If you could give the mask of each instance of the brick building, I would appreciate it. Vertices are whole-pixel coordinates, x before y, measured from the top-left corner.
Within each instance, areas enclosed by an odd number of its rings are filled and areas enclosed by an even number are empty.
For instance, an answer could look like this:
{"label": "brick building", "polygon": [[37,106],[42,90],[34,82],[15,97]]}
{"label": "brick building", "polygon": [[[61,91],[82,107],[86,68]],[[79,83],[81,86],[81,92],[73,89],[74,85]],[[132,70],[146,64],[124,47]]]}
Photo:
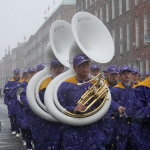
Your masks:
{"label": "brick building", "polygon": [[133,56],[133,62],[132,62],[134,67],[138,68],[141,72],[143,74],[146,72],[150,71],[150,43],[146,42],[144,42],[144,36],[146,35],[150,35],[150,8],[150,0],[135,0],[137,1],[132,1],[132,36],[132,40],[133,46],[132,44]]}
{"label": "brick building", "polygon": [[[86,11],[91,13],[99,18],[105,24],[109,31],[112,36],[114,42],[115,48],[115,54],[112,60],[107,64],[104,65],[106,66],[111,64],[115,64],[119,67],[123,65],[127,65],[131,67],[137,67],[144,74],[145,71],[149,71],[149,56],[150,58],[149,51],[150,47],[148,43],[144,43],[144,34],[148,35],[149,31],[148,27],[150,23],[149,15],[144,15],[149,13],[149,10],[150,0],[96,0],[77,0],[77,11]],[[135,50],[135,38],[138,34],[136,32],[140,31],[139,34],[139,50]],[[139,15],[139,25],[136,25],[139,29],[135,29],[135,18]],[[139,62],[140,59],[140,64]]]}

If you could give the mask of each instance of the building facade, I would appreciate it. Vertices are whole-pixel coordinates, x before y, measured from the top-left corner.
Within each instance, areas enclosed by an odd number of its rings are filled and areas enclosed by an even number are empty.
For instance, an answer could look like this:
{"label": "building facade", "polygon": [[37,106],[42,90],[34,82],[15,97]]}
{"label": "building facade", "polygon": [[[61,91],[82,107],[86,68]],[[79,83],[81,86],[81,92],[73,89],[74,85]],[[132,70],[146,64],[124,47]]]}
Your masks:
{"label": "building facade", "polygon": [[[124,65],[127,65],[131,67],[135,67],[144,74],[145,71],[149,71],[149,65],[150,65],[149,61],[150,53],[149,54],[150,47],[149,43],[144,43],[144,35],[150,35],[149,27],[150,21],[149,10],[150,0],[97,0],[77,0],[77,11],[85,11],[91,13],[96,16],[105,24],[113,38],[115,49],[115,53],[113,59],[108,63],[104,65],[107,66],[111,64],[118,65],[116,66],[120,67]],[[138,45],[138,50],[136,47],[137,43]]]}
{"label": "building facade", "polygon": [[138,68],[143,75],[146,73],[144,72],[149,72],[150,70],[150,43],[148,42],[144,42],[145,40],[143,39],[147,36],[148,36],[150,41],[150,9],[150,0],[134,0],[136,1],[132,1],[132,21],[132,40],[133,60],[132,62],[134,67]]}

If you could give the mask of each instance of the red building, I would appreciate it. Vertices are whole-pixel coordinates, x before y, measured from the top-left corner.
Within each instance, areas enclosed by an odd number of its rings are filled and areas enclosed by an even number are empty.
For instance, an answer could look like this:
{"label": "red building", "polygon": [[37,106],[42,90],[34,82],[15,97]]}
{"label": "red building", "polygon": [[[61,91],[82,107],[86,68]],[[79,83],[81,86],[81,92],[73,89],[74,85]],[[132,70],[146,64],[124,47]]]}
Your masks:
{"label": "red building", "polygon": [[132,44],[133,58],[133,62],[132,62],[134,67],[138,68],[140,72],[144,75],[146,71],[147,72],[150,71],[150,41],[146,43],[145,41],[144,43],[144,37],[145,35],[149,35],[150,37],[150,0],[135,0],[133,1],[132,2],[132,21]]}

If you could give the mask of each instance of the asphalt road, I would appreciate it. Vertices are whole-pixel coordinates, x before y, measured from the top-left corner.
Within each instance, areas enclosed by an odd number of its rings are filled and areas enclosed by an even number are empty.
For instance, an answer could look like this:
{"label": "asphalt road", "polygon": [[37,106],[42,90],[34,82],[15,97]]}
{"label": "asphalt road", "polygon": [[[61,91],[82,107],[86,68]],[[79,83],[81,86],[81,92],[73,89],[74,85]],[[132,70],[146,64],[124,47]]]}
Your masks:
{"label": "asphalt road", "polygon": [[26,150],[26,148],[27,147],[23,146],[21,139],[22,138],[18,138],[11,134],[10,126],[10,122],[8,116],[7,110],[7,106],[4,103],[2,98],[0,98],[0,126],[1,124],[0,131],[0,150]]}

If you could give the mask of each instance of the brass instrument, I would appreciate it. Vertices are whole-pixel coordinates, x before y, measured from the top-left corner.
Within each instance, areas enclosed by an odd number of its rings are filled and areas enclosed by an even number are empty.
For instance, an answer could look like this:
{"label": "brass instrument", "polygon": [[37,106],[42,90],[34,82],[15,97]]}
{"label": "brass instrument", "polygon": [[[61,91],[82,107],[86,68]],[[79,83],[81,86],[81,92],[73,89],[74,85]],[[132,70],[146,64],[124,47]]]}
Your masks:
{"label": "brass instrument", "polygon": [[[86,84],[90,82],[95,82],[92,87],[91,87],[84,93],[80,99],[77,104],[81,104],[87,107],[86,108],[85,110],[80,113],[82,114],[77,114],[71,113],[67,111],[65,113],[66,115],[77,118],[81,118],[90,116],[94,114],[101,109],[106,100],[110,99],[107,96],[108,91],[108,87],[106,85],[104,81],[105,80],[101,78],[101,74],[99,73],[97,76],[87,82],[81,83],[77,83],[77,85],[82,86],[80,85]],[[86,112],[97,102],[99,102],[99,106],[94,110],[90,112]]]}

